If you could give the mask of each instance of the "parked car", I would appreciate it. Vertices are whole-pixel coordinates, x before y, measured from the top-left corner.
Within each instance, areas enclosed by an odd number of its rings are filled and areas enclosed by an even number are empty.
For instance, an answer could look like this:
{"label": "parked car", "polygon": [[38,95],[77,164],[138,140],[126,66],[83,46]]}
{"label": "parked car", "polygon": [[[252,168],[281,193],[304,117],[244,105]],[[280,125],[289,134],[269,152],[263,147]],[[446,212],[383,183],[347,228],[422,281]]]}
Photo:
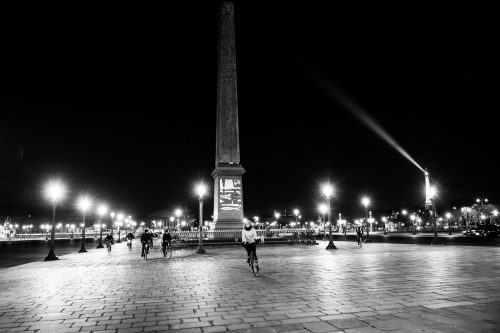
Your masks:
{"label": "parked car", "polygon": [[469,236],[474,236],[476,232],[476,228],[474,227],[470,228],[468,228],[462,232],[464,234],[462,235]]}
{"label": "parked car", "polygon": [[496,237],[500,235],[500,227],[497,225],[478,225],[477,227],[466,229],[468,230],[463,231],[463,234],[467,236],[473,236],[492,237]]}
{"label": "parked car", "polygon": [[495,237],[496,237],[499,235],[500,231],[499,226],[495,225],[481,225],[477,227],[476,232],[476,236]]}

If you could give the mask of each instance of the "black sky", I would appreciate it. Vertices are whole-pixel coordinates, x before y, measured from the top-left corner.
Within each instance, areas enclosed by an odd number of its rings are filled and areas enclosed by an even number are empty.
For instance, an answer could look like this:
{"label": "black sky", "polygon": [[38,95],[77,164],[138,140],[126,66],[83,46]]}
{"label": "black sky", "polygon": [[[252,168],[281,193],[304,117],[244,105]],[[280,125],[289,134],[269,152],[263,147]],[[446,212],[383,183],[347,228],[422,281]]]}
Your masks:
{"label": "black sky", "polygon": [[[499,21],[477,16],[412,16],[346,15],[321,3],[310,7],[303,4],[260,4],[236,2],[236,34],[241,153],[242,164],[247,171],[243,179],[246,216],[297,207],[312,214],[319,200],[318,183],[328,178],[338,187],[334,206],[347,214],[359,210],[359,198],[367,193],[372,199],[375,211],[401,206],[423,205],[423,174],[356,120],[312,81],[308,73],[311,68],[326,76],[373,116],[421,165],[428,168],[439,189],[441,207],[464,204],[485,196],[496,203],[499,182],[498,141],[499,110],[498,45]],[[214,169],[217,65],[218,1],[197,2],[173,2],[164,8],[25,8],[3,14],[0,108],[2,120],[0,124],[0,204],[41,205],[39,187],[48,176],[63,176],[74,192],[87,191],[137,215],[181,205],[197,208],[190,187],[200,178],[212,183],[210,173]]]}

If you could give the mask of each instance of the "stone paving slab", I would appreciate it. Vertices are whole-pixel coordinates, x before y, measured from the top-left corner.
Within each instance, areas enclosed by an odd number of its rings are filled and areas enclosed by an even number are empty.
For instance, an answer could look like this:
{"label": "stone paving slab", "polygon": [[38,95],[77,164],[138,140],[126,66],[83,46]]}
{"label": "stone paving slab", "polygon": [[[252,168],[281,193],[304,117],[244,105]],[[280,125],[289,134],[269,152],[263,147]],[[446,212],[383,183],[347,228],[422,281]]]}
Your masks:
{"label": "stone paving slab", "polygon": [[110,255],[103,249],[60,256],[60,260],[51,262],[34,262],[0,270],[0,332],[272,332],[500,332],[500,249],[496,247],[434,246],[375,243],[365,244],[360,249],[354,242],[336,242],[339,250],[327,251],[325,241],[318,246],[309,245],[258,247],[258,254],[262,270],[260,277],[255,277],[245,262],[246,255],[241,247],[207,248],[207,255],[196,255],[193,249],[180,251],[168,259],[164,259],[158,247],[152,249],[148,261],[141,259],[137,241],[133,250],[129,252],[125,243],[116,244]]}

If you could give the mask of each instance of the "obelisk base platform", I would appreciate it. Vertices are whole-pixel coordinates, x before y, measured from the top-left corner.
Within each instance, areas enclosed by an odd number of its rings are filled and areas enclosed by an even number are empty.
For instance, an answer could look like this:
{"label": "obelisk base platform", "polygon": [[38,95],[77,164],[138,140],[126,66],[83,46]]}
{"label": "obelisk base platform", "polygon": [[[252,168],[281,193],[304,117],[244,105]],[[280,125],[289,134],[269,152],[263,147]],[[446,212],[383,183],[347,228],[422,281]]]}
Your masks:
{"label": "obelisk base platform", "polygon": [[214,214],[215,230],[242,230],[244,214],[243,211],[243,199],[242,176],[245,172],[244,168],[237,164],[229,164],[216,167],[212,174],[214,178]]}

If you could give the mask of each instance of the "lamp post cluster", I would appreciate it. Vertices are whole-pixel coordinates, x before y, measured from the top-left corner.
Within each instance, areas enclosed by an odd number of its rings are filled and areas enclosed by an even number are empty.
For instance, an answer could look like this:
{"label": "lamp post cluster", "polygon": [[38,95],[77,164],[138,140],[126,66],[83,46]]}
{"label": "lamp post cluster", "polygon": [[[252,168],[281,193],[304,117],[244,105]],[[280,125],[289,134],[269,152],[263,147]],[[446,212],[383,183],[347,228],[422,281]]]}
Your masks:
{"label": "lamp post cluster", "polygon": [[[58,258],[55,254],[54,248],[55,240],[55,229],[62,229],[63,225],[61,223],[55,226],[56,214],[56,207],[65,199],[67,192],[65,184],[60,179],[54,179],[46,183],[43,191],[46,198],[52,205],[52,223],[42,227],[47,228],[47,234],[50,229],[51,233],[51,236],[49,252],[45,260],[57,260]],[[76,201],[76,206],[82,215],[82,222],[80,225],[82,232],[81,239],[82,237],[80,253],[87,252],[85,245],[85,239],[86,219],[94,205],[93,199],[87,194],[81,194]],[[103,248],[102,239],[102,228],[106,225],[102,223],[102,219],[107,215],[109,209],[106,204],[103,203],[99,205],[98,204],[96,213],[99,218],[97,225],[100,230],[100,236],[97,248]],[[112,211],[110,215],[112,223],[115,215]],[[66,223],[67,230],[71,226]],[[75,225],[71,225],[73,231]]]}

